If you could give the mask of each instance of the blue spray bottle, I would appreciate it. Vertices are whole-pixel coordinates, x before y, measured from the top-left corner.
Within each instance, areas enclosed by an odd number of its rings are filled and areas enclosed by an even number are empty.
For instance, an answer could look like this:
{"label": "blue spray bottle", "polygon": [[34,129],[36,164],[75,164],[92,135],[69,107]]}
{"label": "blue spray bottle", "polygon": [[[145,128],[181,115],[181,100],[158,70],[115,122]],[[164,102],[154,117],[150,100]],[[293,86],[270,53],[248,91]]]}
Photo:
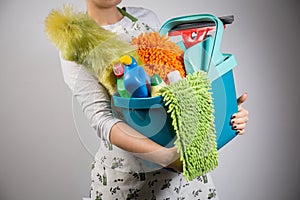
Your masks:
{"label": "blue spray bottle", "polygon": [[131,56],[126,55],[121,57],[120,62],[124,64],[125,65],[124,74],[123,81],[124,79],[124,84],[125,88],[130,95],[134,98],[144,98],[149,96],[148,86],[147,85],[149,82],[148,77],[145,71],[142,67],[138,65],[135,59]]}

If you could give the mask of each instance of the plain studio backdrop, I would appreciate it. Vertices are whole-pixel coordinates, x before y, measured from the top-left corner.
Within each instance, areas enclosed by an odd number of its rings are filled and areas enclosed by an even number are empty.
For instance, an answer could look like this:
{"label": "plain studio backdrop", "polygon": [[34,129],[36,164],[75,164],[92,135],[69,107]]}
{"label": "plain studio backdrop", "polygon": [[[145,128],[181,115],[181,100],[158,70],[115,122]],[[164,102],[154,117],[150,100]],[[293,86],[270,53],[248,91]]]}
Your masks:
{"label": "plain studio backdrop", "polygon": [[[299,185],[300,153],[298,141],[300,139],[298,130],[299,92],[299,14],[297,1],[287,0],[272,1],[268,0],[253,0],[249,1],[231,0],[216,1],[208,0],[165,0],[161,1],[125,0],[122,4],[147,7],[156,12],[162,22],[176,16],[200,13],[211,13],[218,16],[233,14],[236,21],[225,30],[222,45],[222,51],[235,54],[239,65],[234,69],[237,93],[248,92],[249,98],[244,105],[251,113],[246,135],[236,138],[219,152],[219,167],[212,174],[221,200],[267,200],[300,199]],[[1,62],[0,85],[1,96],[0,105],[0,163],[0,200],[55,200],[73,200],[88,196],[90,187],[90,168],[99,140],[94,131],[89,125],[77,102],[72,101],[71,93],[63,81],[57,49],[47,38],[44,32],[44,20],[51,9],[62,8],[63,3],[70,3],[80,10],[85,10],[85,0],[66,1],[62,0],[43,1],[33,0],[24,1],[10,0],[0,0],[0,56]]]}

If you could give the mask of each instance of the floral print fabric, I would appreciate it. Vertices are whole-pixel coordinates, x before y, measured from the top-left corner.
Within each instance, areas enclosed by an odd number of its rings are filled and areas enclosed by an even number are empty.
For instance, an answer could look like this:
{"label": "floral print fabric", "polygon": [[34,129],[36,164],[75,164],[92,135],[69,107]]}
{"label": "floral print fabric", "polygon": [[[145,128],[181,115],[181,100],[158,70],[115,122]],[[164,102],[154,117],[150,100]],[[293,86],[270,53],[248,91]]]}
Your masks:
{"label": "floral print fabric", "polygon": [[[162,169],[149,172],[137,172],[133,171],[127,172],[123,172],[114,167],[120,164],[109,167],[102,165],[98,162],[94,162],[92,166],[92,183],[91,194],[92,200],[104,200],[108,199],[128,200],[132,199],[139,200],[181,200],[202,199],[200,200],[209,199],[217,199],[216,190],[212,182],[211,177],[209,174],[201,176],[191,181],[186,181],[181,173],[174,172],[167,169]],[[117,163],[122,161],[115,158],[112,159]]]}

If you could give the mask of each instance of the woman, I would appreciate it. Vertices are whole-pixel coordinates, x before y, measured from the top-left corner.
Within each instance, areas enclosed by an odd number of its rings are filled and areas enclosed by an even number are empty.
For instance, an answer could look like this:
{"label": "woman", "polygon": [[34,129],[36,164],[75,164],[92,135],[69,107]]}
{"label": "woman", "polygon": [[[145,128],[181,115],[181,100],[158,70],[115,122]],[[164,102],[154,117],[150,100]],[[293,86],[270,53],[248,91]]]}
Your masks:
{"label": "woman", "polygon": [[[93,200],[106,199],[217,199],[216,191],[209,174],[197,178],[192,181],[187,182],[181,174],[182,165],[177,159],[179,156],[175,147],[171,148],[165,148],[145,137],[141,134],[130,127],[119,119],[115,118],[112,113],[111,100],[106,90],[102,85],[98,83],[97,78],[90,74],[84,67],[72,62],[61,59],[62,69],[65,81],[69,86],[83,109],[86,115],[102,140],[99,150],[95,158],[92,169],[92,186],[91,197]],[[132,37],[136,36],[145,31],[156,31],[160,25],[158,19],[154,13],[146,9],[140,8],[126,8],[126,11],[116,7],[122,0],[86,0],[88,14],[99,26],[119,34],[129,41]],[[238,99],[239,109],[238,113],[234,114],[231,122],[233,129],[236,129],[238,134],[244,134],[249,112],[240,105],[247,99],[246,93]],[[145,160],[152,162],[164,167],[172,168],[174,170],[160,169],[153,171],[149,170],[149,165],[145,164]]]}

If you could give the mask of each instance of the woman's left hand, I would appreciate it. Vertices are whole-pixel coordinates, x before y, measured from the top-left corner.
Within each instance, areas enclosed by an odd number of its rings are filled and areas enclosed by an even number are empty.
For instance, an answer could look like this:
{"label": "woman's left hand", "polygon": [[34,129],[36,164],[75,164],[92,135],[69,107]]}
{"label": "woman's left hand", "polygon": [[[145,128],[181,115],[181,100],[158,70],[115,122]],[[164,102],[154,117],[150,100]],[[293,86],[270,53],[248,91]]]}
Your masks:
{"label": "woman's left hand", "polygon": [[246,125],[249,119],[248,116],[248,110],[242,107],[242,103],[243,103],[246,101],[247,97],[247,93],[242,94],[237,100],[238,106],[238,112],[232,115],[231,121],[231,125],[233,129],[237,131],[237,134],[241,135],[245,133],[245,131]]}

